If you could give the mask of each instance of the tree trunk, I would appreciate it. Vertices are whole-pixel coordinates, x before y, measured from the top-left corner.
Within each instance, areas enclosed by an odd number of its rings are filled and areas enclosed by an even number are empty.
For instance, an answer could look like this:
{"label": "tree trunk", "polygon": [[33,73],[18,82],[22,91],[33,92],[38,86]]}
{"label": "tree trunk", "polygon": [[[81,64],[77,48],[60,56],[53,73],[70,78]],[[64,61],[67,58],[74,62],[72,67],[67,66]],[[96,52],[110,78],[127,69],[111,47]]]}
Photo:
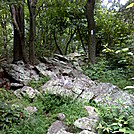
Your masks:
{"label": "tree trunk", "polygon": [[[20,61],[18,60],[23,60],[26,64],[28,61],[26,54],[25,45],[25,41],[24,34],[25,36],[24,29],[24,6],[21,6],[11,5],[10,8],[13,20],[14,32],[14,43],[13,58],[13,62]],[[24,1],[22,0],[22,5]]]}
{"label": "tree trunk", "polygon": [[81,41],[82,47],[85,53],[87,54],[85,46],[83,41],[79,27],[77,27],[77,30]]}
{"label": "tree trunk", "polygon": [[56,47],[61,55],[63,55],[62,51],[61,51],[60,47],[59,47],[56,39],[55,30],[54,30],[53,34]]}
{"label": "tree trunk", "polygon": [[87,0],[86,7],[87,14],[88,28],[88,40],[89,38],[88,45],[88,56],[89,62],[92,62],[90,63],[95,64],[95,54],[96,48],[95,33],[95,25],[94,16],[94,12],[95,0]]}
{"label": "tree trunk", "polygon": [[67,43],[65,50],[65,56],[67,54],[67,50],[70,43],[76,31],[76,28],[72,34],[72,29],[71,31],[71,35],[69,41]]}
{"label": "tree trunk", "polygon": [[29,12],[30,14],[30,23],[29,38],[29,60],[32,65],[34,65],[35,61],[34,45],[35,43],[36,30],[35,21],[36,17],[35,12],[36,8],[37,0],[33,0],[31,4],[31,1],[29,0],[27,0]]}

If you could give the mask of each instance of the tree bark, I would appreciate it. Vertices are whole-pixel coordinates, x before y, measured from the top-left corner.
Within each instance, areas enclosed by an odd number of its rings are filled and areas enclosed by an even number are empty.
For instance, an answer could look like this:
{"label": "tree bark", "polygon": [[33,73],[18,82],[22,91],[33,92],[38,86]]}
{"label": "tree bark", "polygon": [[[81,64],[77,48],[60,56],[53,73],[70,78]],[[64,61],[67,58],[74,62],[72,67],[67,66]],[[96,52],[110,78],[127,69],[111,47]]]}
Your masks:
{"label": "tree bark", "polygon": [[25,39],[24,34],[25,36],[24,23],[24,1],[22,0],[22,6],[11,5],[10,8],[13,20],[14,32],[14,43],[13,58],[13,62],[15,62],[21,60],[22,60],[26,63],[28,62],[27,55],[26,57],[25,43]]}
{"label": "tree bark", "polygon": [[32,65],[34,65],[35,61],[35,57],[34,46],[35,42],[36,30],[35,22],[36,16],[35,12],[36,8],[37,0],[33,0],[31,4],[31,0],[27,0],[28,7],[30,15],[30,23],[29,38],[29,60]]}
{"label": "tree bark", "polygon": [[94,12],[95,0],[87,0],[86,7],[87,14],[88,28],[88,40],[89,38],[88,45],[88,58],[90,63],[91,61],[91,64],[95,64],[95,60],[96,56],[95,58],[96,53],[95,55],[96,48],[95,33],[95,25],[94,16]]}

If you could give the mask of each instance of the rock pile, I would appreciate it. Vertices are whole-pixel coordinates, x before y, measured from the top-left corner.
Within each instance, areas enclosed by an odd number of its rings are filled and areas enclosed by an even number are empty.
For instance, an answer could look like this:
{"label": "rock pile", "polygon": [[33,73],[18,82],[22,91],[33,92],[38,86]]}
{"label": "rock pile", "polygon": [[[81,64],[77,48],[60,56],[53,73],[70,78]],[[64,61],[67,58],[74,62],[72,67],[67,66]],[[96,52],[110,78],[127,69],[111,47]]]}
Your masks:
{"label": "rock pile", "polygon": [[[78,100],[82,102],[85,101],[89,102],[93,100],[97,102],[98,103],[108,104],[110,105],[115,104],[113,105],[118,105],[117,101],[115,100],[124,100],[124,106],[132,105],[134,102],[134,96],[131,95],[121,90],[117,87],[109,83],[97,83],[93,81],[89,78],[83,74],[81,72],[80,64],[83,64],[84,60],[86,60],[86,58],[81,58],[82,56],[76,53],[75,54],[71,54],[66,57],[56,54],[55,53],[54,58],[46,59],[48,58],[44,58],[40,59],[45,63],[40,63],[37,65],[33,66],[24,64],[23,61],[19,61],[15,64],[8,64],[5,62],[3,62],[2,67],[7,75],[12,79],[11,84],[12,88],[14,86],[21,88],[20,87],[24,86],[23,88],[19,89],[14,92],[18,97],[23,97],[19,95],[23,95],[26,94],[31,98],[33,98],[36,94],[40,94],[39,93],[36,89],[32,89],[31,87],[26,87],[27,83],[33,79],[38,81],[41,75],[50,77],[50,80],[48,82],[41,86],[41,92],[42,92],[64,96],[68,96]],[[94,125],[97,121],[98,117],[92,107],[86,106],[88,107],[85,107],[89,114],[89,116],[88,117],[84,117],[74,122],[74,125],[81,130],[80,134],[94,134],[96,133]],[[48,134],[72,134],[68,132],[67,131],[67,126],[61,121],[58,120],[52,124],[48,131]]]}

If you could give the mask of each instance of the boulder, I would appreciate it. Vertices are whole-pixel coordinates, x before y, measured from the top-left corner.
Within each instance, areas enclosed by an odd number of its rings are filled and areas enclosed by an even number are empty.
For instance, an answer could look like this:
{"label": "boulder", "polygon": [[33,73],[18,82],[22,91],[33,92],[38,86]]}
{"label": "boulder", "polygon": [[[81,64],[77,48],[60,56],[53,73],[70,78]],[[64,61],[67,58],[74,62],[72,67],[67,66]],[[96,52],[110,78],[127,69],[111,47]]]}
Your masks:
{"label": "boulder", "polygon": [[78,134],[98,134],[87,130],[84,130]]}
{"label": "boulder", "polygon": [[54,54],[54,58],[56,58],[61,61],[67,62],[68,60],[69,59],[65,56],[58,54]]}
{"label": "boulder", "polygon": [[96,126],[97,120],[92,118],[87,117],[83,117],[81,118],[80,118],[74,122],[74,125],[78,128],[84,130],[86,130],[96,132],[95,128],[96,130]]}
{"label": "boulder", "polygon": [[41,63],[35,66],[36,70],[40,73],[39,74],[45,75],[43,76],[47,75],[45,73],[46,69],[46,65],[43,63]]}
{"label": "boulder", "polygon": [[23,61],[20,61],[16,62],[16,64],[7,64],[6,62],[2,64],[2,66],[3,68],[10,78],[17,82],[22,83],[25,85],[31,80],[34,79],[34,80],[38,80],[39,78],[39,76],[38,76],[36,71],[32,69],[34,68],[34,67],[30,65],[24,65]]}
{"label": "boulder", "polygon": [[[64,122],[57,120],[53,123],[52,124],[49,128],[47,134],[56,134],[62,129],[63,130],[67,129],[67,127]],[[58,133],[61,134],[63,133]]]}
{"label": "boulder", "polygon": [[74,134],[69,132],[68,132],[64,129],[60,129],[57,133],[58,134]]}
{"label": "boulder", "polygon": [[22,88],[24,85],[20,83],[11,83],[11,89],[15,89]]}
{"label": "boulder", "polygon": [[14,91],[14,93],[15,95],[20,98],[23,96],[24,97],[29,97],[31,99],[35,97],[37,95],[41,93],[35,89],[32,88],[27,86],[25,86],[22,88]]}
{"label": "boulder", "polygon": [[93,93],[97,96],[93,99],[98,103],[108,104],[107,103],[109,104],[107,105],[118,105],[118,101],[122,101],[120,102],[124,101],[123,104],[125,106],[132,105],[134,102],[134,96],[130,94],[125,91],[123,91],[116,86],[112,85],[114,84],[106,83],[98,83],[98,84],[93,86],[92,89]]}

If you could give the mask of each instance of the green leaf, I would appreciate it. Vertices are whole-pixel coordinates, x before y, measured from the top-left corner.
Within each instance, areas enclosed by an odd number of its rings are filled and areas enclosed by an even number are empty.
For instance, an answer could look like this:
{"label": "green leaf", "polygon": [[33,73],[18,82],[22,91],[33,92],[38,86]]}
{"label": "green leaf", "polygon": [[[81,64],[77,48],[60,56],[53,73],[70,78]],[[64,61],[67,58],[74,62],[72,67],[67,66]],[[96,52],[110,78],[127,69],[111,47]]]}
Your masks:
{"label": "green leaf", "polygon": [[126,9],[130,8],[134,6],[134,2],[130,4],[126,7]]}

